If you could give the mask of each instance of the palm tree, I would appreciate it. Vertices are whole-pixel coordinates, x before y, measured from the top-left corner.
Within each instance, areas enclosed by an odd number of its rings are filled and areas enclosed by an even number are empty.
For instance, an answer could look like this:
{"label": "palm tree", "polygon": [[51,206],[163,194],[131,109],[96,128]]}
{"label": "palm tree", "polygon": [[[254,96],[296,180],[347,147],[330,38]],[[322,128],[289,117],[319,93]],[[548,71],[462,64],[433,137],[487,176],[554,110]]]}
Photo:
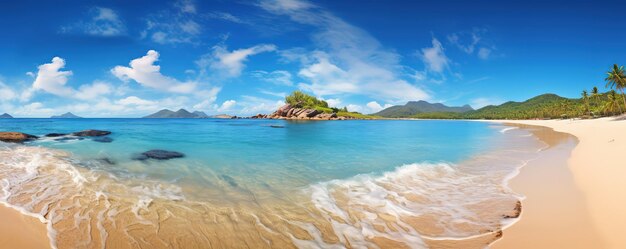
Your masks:
{"label": "palm tree", "polygon": [[607,96],[608,100],[604,107],[604,110],[607,112],[612,114],[617,112],[618,109],[620,113],[622,112],[621,107],[618,100],[618,96],[614,90],[611,90],[608,94]]}
{"label": "palm tree", "polygon": [[584,103],[585,111],[588,115],[590,111],[589,108],[589,98],[587,90],[583,90],[582,93],[582,98]]}
{"label": "palm tree", "polygon": [[607,81],[606,87],[608,87],[619,90],[621,91],[624,102],[624,106],[626,109],[626,96],[624,93],[624,88],[626,88],[626,76],[624,73],[624,66],[619,66],[616,64],[614,64],[612,70],[608,71],[607,73],[608,77],[604,80]]}

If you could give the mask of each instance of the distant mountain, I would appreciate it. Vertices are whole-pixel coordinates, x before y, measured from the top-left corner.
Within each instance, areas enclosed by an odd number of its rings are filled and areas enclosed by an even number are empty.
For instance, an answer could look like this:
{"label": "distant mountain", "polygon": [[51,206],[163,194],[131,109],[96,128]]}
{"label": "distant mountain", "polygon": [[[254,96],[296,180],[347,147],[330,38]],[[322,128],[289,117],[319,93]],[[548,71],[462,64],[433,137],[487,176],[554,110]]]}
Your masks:
{"label": "distant mountain", "polygon": [[209,117],[204,112],[196,111],[192,113],[191,113],[184,109],[179,109],[179,110],[175,112],[167,109],[163,109],[153,114],[143,117],[144,118],[205,118]]}
{"label": "distant mountain", "polygon": [[419,100],[421,101],[409,101],[407,104],[394,106],[387,108],[373,115],[390,118],[407,118],[422,113],[440,113],[442,112],[459,113],[467,112],[475,110],[470,106],[466,105],[459,107],[450,107],[440,103],[428,103],[430,102]]}
{"label": "distant mountain", "polygon": [[7,113],[3,113],[5,114],[0,115],[0,119],[4,119],[13,118],[12,116]]}
{"label": "distant mountain", "polygon": [[55,116],[51,116],[51,118],[83,118],[78,116],[77,116],[71,113],[72,112],[67,112],[67,113],[60,115]]}
{"label": "distant mountain", "polygon": [[195,114],[197,118],[209,118],[209,116],[205,113],[201,111],[195,111],[191,114]]}

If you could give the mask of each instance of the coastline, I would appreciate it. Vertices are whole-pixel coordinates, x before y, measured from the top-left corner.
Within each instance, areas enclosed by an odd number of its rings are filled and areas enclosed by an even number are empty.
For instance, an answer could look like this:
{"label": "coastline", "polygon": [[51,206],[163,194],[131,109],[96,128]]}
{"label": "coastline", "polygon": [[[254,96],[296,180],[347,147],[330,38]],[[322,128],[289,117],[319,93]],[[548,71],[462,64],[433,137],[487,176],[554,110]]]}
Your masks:
{"label": "coastline", "polygon": [[626,214],[621,210],[626,200],[624,175],[626,175],[626,165],[615,157],[626,150],[626,122],[614,121],[612,117],[592,120],[500,120],[487,122],[508,123],[522,125],[533,125],[546,127],[575,136],[578,142],[567,162],[530,165],[522,169],[520,175],[510,181],[512,189],[527,196],[523,203],[522,217],[517,223],[504,230],[503,238],[493,244],[493,248],[626,248],[626,240],[621,233],[626,227]]}
{"label": "coastline", "polygon": [[[514,192],[527,196],[522,201],[522,215],[514,224],[506,226],[502,234],[496,231],[466,240],[448,240],[426,241],[430,246],[445,247],[469,247],[489,244],[494,248],[552,248],[556,247],[579,248],[621,248],[620,239],[601,229],[601,221],[610,222],[615,218],[617,224],[612,228],[619,229],[625,224],[620,222],[625,216],[617,211],[601,217],[607,219],[598,221],[598,210],[594,209],[588,194],[589,190],[580,184],[581,178],[592,187],[598,188],[598,182],[588,182],[592,180],[601,180],[605,178],[589,179],[589,172],[584,171],[604,170],[613,175],[610,184],[619,184],[624,169],[616,162],[600,165],[598,158],[612,158],[624,149],[626,138],[618,132],[623,129],[626,122],[614,122],[610,118],[594,120],[502,121],[490,121],[514,126],[531,131],[533,135],[548,145],[549,152],[521,167],[519,174],[508,180],[508,185]],[[50,247],[45,225],[35,218],[21,213],[13,208],[0,205],[0,217],[7,221],[0,225],[5,225],[0,235],[0,246],[14,248],[42,248],[42,243]],[[614,200],[603,200],[606,205],[623,203],[619,192],[622,185],[610,185]],[[579,142],[563,142],[563,136],[574,138]],[[576,175],[582,173],[574,170],[574,165],[578,165],[586,175]],[[593,189],[592,194],[597,194],[607,189]],[[585,162],[595,162],[592,167],[580,163]],[[31,246],[16,243],[40,243]],[[617,241],[608,242],[607,238],[612,238]],[[607,148],[607,145],[616,145],[615,148]],[[611,140],[606,140],[606,136],[611,136]],[[618,204],[611,208],[619,208]]]}

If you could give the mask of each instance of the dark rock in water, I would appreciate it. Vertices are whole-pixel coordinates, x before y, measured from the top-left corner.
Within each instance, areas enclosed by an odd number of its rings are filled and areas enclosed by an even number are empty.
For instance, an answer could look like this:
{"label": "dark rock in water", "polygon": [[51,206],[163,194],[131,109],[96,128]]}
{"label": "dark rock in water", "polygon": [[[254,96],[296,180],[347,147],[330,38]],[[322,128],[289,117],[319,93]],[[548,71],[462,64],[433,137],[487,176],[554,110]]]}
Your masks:
{"label": "dark rock in water", "polygon": [[268,127],[275,128],[285,128],[285,126],[279,125],[271,125]]}
{"label": "dark rock in water", "polygon": [[63,142],[64,141],[79,140],[83,140],[85,138],[79,137],[70,137],[62,136],[64,137],[60,137],[53,140],[55,141],[59,141]]}
{"label": "dark rock in water", "polygon": [[180,158],[184,157],[184,154],[182,153],[172,151],[160,150],[150,150],[134,157],[132,158],[135,160],[143,160],[152,159],[163,160],[167,160],[175,158]]}
{"label": "dark rock in water", "polygon": [[113,142],[113,139],[109,137],[96,137],[92,139],[93,141],[98,142],[105,143],[109,143]]}
{"label": "dark rock in water", "polygon": [[82,137],[86,137],[101,136],[105,136],[111,134],[111,132],[110,131],[94,130],[83,130],[85,131],[76,132],[72,133],[72,135]]}
{"label": "dark rock in water", "polygon": [[223,180],[227,182],[227,183],[233,187],[238,187],[238,185],[235,180],[231,177],[227,175],[222,174],[221,177]]}
{"label": "dark rock in water", "polygon": [[32,135],[24,133],[16,132],[0,132],[0,141],[5,142],[19,143],[36,139],[39,137]]}
{"label": "dark rock in water", "polygon": [[97,159],[97,161],[111,165],[115,165],[116,163],[116,162],[109,158],[101,158]]}
{"label": "dark rock in water", "polygon": [[48,133],[50,134],[46,134],[45,137],[59,137],[68,135],[69,134],[59,133]]}

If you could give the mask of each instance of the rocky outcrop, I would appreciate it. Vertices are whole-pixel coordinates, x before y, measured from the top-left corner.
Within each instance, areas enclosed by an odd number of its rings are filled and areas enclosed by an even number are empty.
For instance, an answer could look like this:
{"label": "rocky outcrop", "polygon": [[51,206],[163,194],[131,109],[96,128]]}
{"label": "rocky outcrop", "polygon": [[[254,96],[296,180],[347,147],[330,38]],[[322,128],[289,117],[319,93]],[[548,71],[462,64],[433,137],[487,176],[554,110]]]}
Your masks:
{"label": "rocky outcrop", "polygon": [[69,134],[61,133],[48,133],[50,134],[46,134],[45,137],[59,137],[68,135]]}
{"label": "rocky outcrop", "polygon": [[83,130],[85,131],[75,132],[70,135],[81,137],[88,137],[105,136],[111,134],[111,132],[110,131],[96,130]]}
{"label": "rocky outcrop", "polygon": [[273,113],[268,115],[260,114],[251,117],[249,118],[256,119],[287,119],[310,120],[339,120],[354,119],[349,117],[341,117],[334,113],[326,113],[319,111],[315,109],[299,108],[291,106],[290,104],[286,104],[278,109]]}
{"label": "rocky outcrop", "polygon": [[151,150],[140,154],[136,156],[132,159],[139,160],[155,159],[160,160],[167,160],[175,158],[180,158],[184,157],[184,154],[179,152],[162,150]]}
{"label": "rocky outcrop", "polygon": [[39,137],[32,135],[24,133],[16,132],[0,132],[0,141],[4,142],[19,143],[36,139]]}

